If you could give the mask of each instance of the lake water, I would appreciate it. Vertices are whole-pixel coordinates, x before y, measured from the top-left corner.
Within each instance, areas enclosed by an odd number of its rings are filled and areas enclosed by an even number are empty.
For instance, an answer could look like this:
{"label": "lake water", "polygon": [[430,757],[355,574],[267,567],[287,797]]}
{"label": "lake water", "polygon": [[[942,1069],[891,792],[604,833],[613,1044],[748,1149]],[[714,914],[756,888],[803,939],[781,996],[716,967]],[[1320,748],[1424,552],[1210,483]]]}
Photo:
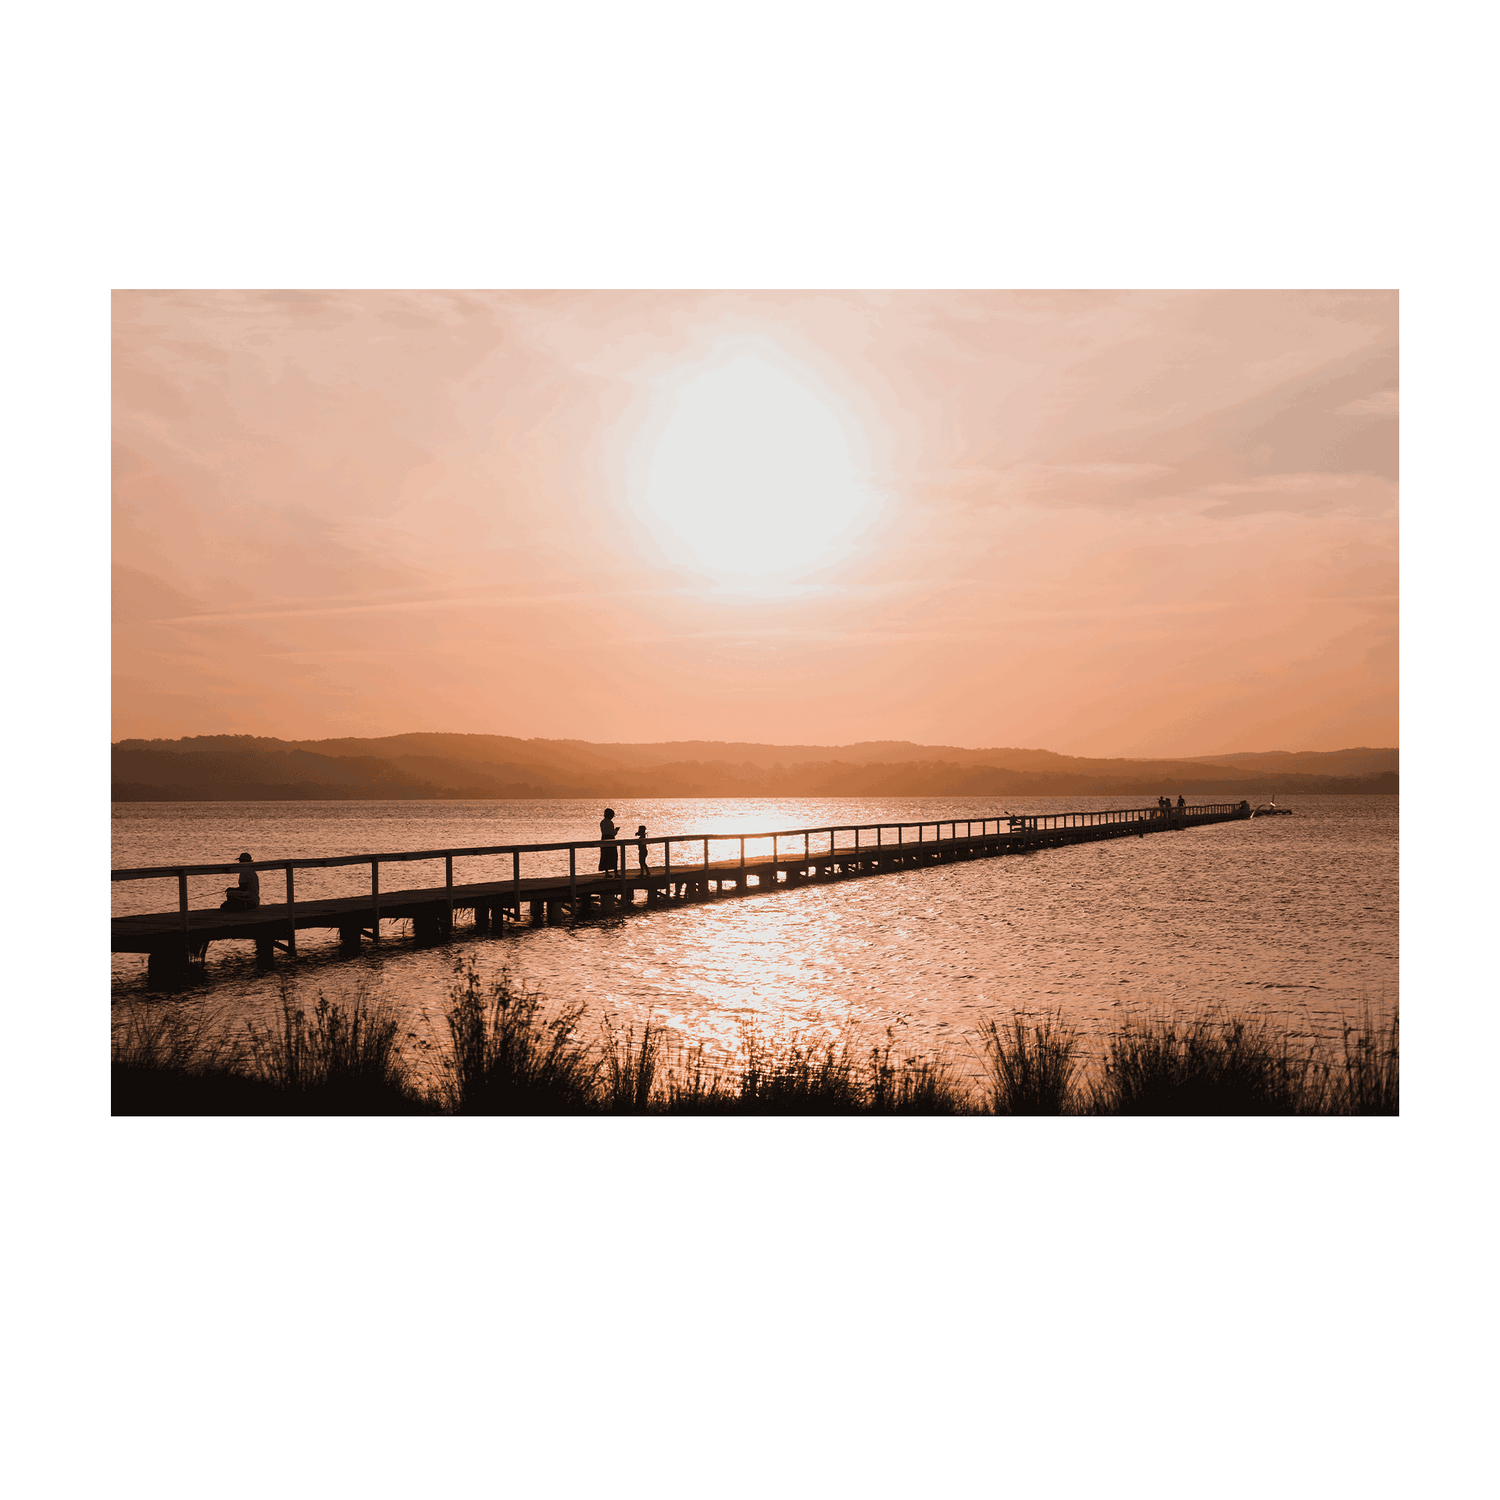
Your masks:
{"label": "lake water", "polygon": [[[1220,1010],[1270,1019],[1298,1035],[1337,1041],[1343,1018],[1393,1008],[1397,998],[1398,797],[1327,796],[1298,798],[1293,817],[1270,817],[803,887],[794,891],[665,908],[494,937],[458,926],[453,943],[421,948],[400,931],[352,958],[338,957],[336,933],[298,933],[298,959],[259,971],[250,943],[213,944],[203,984],[173,995],[147,989],[144,955],[113,956],[113,997],[209,1006],[229,1020],[268,1020],[278,1011],[284,979],[306,1001],[364,990],[400,1009],[417,1040],[438,1037],[456,962],[473,962],[485,975],[503,968],[560,1001],[586,1001],[590,1016],[657,1017],[686,1038],[733,1050],[747,1020],[768,1036],[854,1027],[873,1038],[890,1028],[903,1045],[968,1055],[976,1024],[996,1012],[1059,1010],[1096,1045],[1132,1012]],[[259,860],[596,838],[598,804],[570,801],[411,802],[114,804],[113,855],[115,868],[228,861],[247,849]],[[646,823],[652,835],[739,832],[1133,806],[1132,799],[698,799],[653,799],[618,808],[622,829]],[[175,910],[176,880],[113,883],[114,913]],[[297,872],[298,900],[368,891],[369,868]],[[442,861],[381,868],[382,889],[442,884]],[[455,881],[508,878],[509,859],[458,861]],[[232,875],[192,879],[192,906],[217,906]],[[281,874],[262,871],[263,899],[282,900]],[[547,861],[534,856],[522,874],[542,874]]]}

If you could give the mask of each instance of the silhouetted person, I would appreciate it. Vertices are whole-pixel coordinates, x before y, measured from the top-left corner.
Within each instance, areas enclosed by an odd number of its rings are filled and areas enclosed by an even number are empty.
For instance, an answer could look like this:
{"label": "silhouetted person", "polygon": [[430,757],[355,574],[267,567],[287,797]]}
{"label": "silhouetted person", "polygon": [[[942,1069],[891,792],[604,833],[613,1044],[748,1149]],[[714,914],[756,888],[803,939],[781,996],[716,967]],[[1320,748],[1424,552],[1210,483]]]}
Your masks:
{"label": "silhouetted person", "polygon": [[[617,845],[607,843],[601,847],[599,866],[600,871],[612,872],[616,870],[619,851]],[[600,830],[601,840],[612,841],[617,839],[619,830],[614,822],[614,809],[606,808],[599,826]]]}
{"label": "silhouetted person", "polygon": [[637,848],[639,868],[642,872],[646,871],[648,864],[648,857],[647,844],[645,839],[646,831],[646,825],[640,825],[636,832],[638,842]]}
{"label": "silhouetted person", "polygon": [[1176,805],[1179,812],[1185,810],[1186,805],[1184,795],[1179,794]]}
{"label": "silhouetted person", "polygon": [[[246,868],[240,872],[237,885],[226,889],[226,901],[221,904],[221,910],[240,911],[258,908],[260,904],[258,873],[252,868]],[[250,853],[242,853],[238,858],[240,862],[248,865],[252,860]]]}

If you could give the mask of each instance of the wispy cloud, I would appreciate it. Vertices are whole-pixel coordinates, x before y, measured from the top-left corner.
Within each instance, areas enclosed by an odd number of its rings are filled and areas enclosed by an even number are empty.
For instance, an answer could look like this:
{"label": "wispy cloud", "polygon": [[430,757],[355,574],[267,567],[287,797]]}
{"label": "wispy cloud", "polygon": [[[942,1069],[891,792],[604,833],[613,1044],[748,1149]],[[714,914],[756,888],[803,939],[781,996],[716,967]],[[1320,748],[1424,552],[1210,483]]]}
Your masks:
{"label": "wispy cloud", "polygon": [[1399,411],[1399,401],[1398,392],[1394,390],[1386,390],[1348,402],[1334,409],[1334,415],[1359,416],[1397,416]]}
{"label": "wispy cloud", "polygon": [[1318,472],[1300,472],[1262,475],[1239,481],[1220,483],[1204,487],[1196,492],[1203,497],[1246,494],[1306,494],[1355,488],[1368,481],[1368,476],[1358,474]]}

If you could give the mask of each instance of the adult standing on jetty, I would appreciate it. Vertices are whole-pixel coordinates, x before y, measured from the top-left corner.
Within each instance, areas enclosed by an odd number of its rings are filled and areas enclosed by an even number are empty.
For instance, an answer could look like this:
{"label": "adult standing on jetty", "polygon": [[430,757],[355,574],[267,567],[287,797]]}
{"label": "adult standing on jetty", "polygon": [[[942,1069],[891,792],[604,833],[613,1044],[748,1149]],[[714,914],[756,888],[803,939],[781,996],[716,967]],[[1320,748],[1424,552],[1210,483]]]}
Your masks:
{"label": "adult standing on jetty", "polygon": [[[619,853],[617,845],[606,843],[601,846],[599,866],[600,871],[615,872]],[[619,830],[614,822],[614,809],[606,808],[599,826],[602,841],[613,841],[617,839]]]}
{"label": "adult standing on jetty", "polygon": [[[240,872],[237,885],[225,889],[226,901],[221,904],[221,910],[251,910],[260,906],[258,873],[252,868],[246,868]],[[249,865],[252,860],[252,855],[246,852],[238,856],[239,862]]]}

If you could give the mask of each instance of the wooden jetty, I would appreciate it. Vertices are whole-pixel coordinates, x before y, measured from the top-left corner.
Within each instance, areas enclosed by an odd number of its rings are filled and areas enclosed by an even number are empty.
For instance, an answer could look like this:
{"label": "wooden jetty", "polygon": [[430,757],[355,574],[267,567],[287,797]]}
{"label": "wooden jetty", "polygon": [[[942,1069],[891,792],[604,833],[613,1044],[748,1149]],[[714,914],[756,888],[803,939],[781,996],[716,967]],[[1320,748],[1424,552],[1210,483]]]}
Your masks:
{"label": "wooden jetty", "polygon": [[[382,922],[410,921],[417,940],[440,941],[453,934],[456,913],[468,913],[473,930],[494,932],[677,902],[789,890],[813,883],[1127,836],[1135,836],[1251,817],[1250,805],[1244,802],[1164,810],[1158,807],[825,827],[746,834],[698,834],[612,841],[508,845],[296,859],[112,870],[112,881],[175,880],[178,910],[112,919],[112,951],[148,954],[148,978],[166,980],[217,941],[253,941],[261,961],[272,961],[278,951],[295,954],[298,931],[337,930],[343,951],[354,954],[364,940],[379,940]],[[240,911],[189,909],[187,877],[240,872],[285,872],[285,901]],[[371,885],[367,895],[297,901],[296,871],[368,865]],[[438,886],[382,890],[381,867],[443,860],[445,881]],[[510,879],[460,884],[454,878],[455,860],[509,855]],[[522,876],[522,858],[565,853],[569,873]],[[621,869],[603,872],[591,869],[602,849],[614,849]],[[625,869],[643,841],[647,847],[648,868]],[[711,845],[737,845],[739,857],[711,858]],[[772,852],[747,854],[745,845],[770,840]]]}

